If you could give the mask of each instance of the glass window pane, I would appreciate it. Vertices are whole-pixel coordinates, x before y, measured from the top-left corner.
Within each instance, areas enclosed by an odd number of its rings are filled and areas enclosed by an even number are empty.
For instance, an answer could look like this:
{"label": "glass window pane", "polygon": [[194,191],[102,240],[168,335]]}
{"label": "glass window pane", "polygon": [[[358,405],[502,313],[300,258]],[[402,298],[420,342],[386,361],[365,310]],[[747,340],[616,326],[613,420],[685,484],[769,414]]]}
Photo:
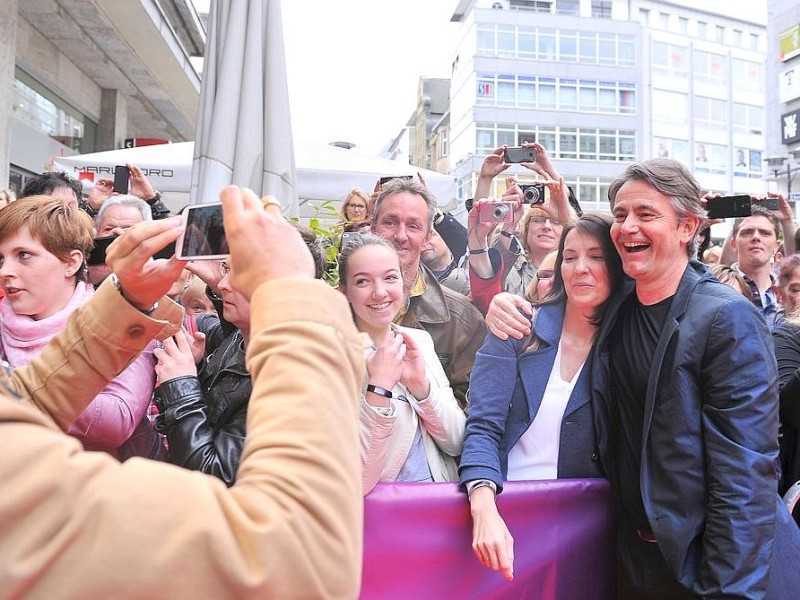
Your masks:
{"label": "glass window pane", "polygon": [[543,60],[552,61],[556,59],[556,41],[555,30],[547,28],[540,28],[538,32],[538,59]]}
{"label": "glass window pane", "polygon": [[513,147],[515,144],[515,140],[516,136],[514,131],[502,130],[498,130],[497,135],[497,143],[498,147],[504,145]]}
{"label": "glass window pane", "polygon": [[559,108],[565,110],[573,110],[577,109],[577,97],[576,80],[561,80],[560,85]]}
{"label": "glass window pane", "polygon": [[494,28],[490,29],[479,29],[477,33],[477,50],[479,54],[494,54],[495,50],[494,33]]}
{"label": "glass window pane", "polygon": [[541,78],[539,82],[537,102],[539,108],[556,108],[556,94],[555,79]]}
{"label": "glass window pane", "polygon": [[559,60],[573,62],[577,60],[577,32],[561,30],[559,38]]}

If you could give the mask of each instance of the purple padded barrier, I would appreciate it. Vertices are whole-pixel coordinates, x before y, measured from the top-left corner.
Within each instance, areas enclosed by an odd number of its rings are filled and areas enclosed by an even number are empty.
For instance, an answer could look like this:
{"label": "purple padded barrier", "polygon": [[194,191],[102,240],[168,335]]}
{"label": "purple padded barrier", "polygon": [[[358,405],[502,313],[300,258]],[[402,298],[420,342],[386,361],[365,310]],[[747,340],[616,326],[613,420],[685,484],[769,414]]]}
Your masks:
{"label": "purple padded barrier", "polygon": [[613,597],[613,511],[609,484],[603,479],[563,480],[553,481],[506,482],[503,493],[498,497],[498,506],[515,540],[514,581],[508,583],[501,574],[482,567],[471,550],[471,521],[466,497],[451,483],[417,484],[378,484],[365,499],[364,565],[361,596],[363,600],[442,598],[456,600],[536,599],[605,600]]}

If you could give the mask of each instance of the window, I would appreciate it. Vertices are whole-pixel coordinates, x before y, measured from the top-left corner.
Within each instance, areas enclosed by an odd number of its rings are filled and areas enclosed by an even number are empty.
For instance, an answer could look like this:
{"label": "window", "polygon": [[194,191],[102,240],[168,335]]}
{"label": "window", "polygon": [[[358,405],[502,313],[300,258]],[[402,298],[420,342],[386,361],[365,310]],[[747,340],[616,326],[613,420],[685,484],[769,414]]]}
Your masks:
{"label": "window", "polygon": [[715,41],[719,43],[723,43],[724,42],[724,38],[725,28],[722,26],[715,26]]}
{"label": "window", "polygon": [[686,78],[688,74],[687,48],[671,44],[660,42],[653,42],[652,51],[652,62],[654,71],[668,76]]}
{"label": "window", "polygon": [[552,61],[556,60],[556,34],[554,29],[544,28],[540,28],[538,31],[538,59],[543,60]]}
{"label": "window", "polygon": [[562,29],[559,33],[559,59],[562,61],[573,62],[577,62],[577,32],[575,31]]}
{"label": "window", "polygon": [[697,125],[712,128],[724,127],[726,120],[726,101],[717,99],[695,96],[693,101],[694,111],[694,120]]}
{"label": "window", "polygon": [[446,128],[441,132],[440,143],[440,156],[445,158],[448,154],[448,134]]}
{"label": "window", "polygon": [[758,50],[759,48],[759,35],[757,34],[750,34],[750,49],[753,50]]}
{"label": "window", "polygon": [[694,50],[694,77],[696,81],[701,81],[716,84],[721,84],[725,83],[725,76],[727,69],[727,58],[723,55],[698,50]]}
{"label": "window", "polygon": [[557,0],[556,5],[556,14],[579,16],[580,1],[578,0]]}
{"label": "window", "polygon": [[683,34],[687,34],[688,32],[688,25],[689,19],[685,17],[678,17],[678,26],[679,32]]}
{"label": "window", "polygon": [[597,139],[597,130],[579,130],[579,147],[580,151],[579,158],[585,160],[594,160],[596,157],[598,152]]}
{"label": "window", "polygon": [[497,35],[497,53],[499,56],[510,57],[516,56],[515,28],[511,26],[498,26]]}
{"label": "window", "polygon": [[645,27],[649,25],[649,21],[650,13],[649,9],[643,8],[639,8],[639,23]]}
{"label": "window", "polygon": [[707,33],[707,23],[698,20],[697,25],[697,37],[702,39],[706,39],[708,34]]}
{"label": "window", "polygon": [[764,64],[734,58],[732,61],[732,78],[737,87],[752,90],[759,91],[763,89],[764,71]]}
{"label": "window", "polygon": [[732,124],[735,131],[760,135],[763,131],[764,113],[763,107],[733,102],[732,107]]}
{"label": "window", "polygon": [[546,126],[527,126],[519,127],[512,125],[483,123],[476,126],[476,150],[479,155],[486,155],[501,145],[506,144],[510,146],[520,145],[524,142],[538,141],[547,149],[552,158],[559,159],[624,162],[630,162],[636,158],[636,136],[634,131],[626,130],[560,127]]}
{"label": "window", "polygon": [[733,45],[739,47],[741,47],[742,43],[742,31],[734,29],[733,32]]}
{"label": "window", "polygon": [[552,109],[556,108],[556,80],[552,78],[539,78],[537,101],[538,107],[544,109]]}
{"label": "window", "polygon": [[577,158],[577,129],[573,128],[561,127],[559,137],[559,145],[557,150],[557,154],[560,158],[569,159]]}
{"label": "window", "polygon": [[663,29],[669,29],[670,19],[670,15],[666,13],[659,13],[659,27]]}
{"label": "window", "polygon": [[634,114],[636,110],[636,86],[632,83],[610,81],[582,80],[563,78],[535,77],[479,73],[476,77],[476,95],[475,102],[477,106],[493,106],[515,108],[574,111],[611,113],[616,114]]}
{"label": "window", "polygon": [[518,79],[518,95],[517,106],[521,108],[534,108],[536,104],[536,80],[532,77],[526,77],[520,76]]}
{"label": "window", "polygon": [[576,110],[578,105],[577,90],[577,81],[573,79],[561,79],[559,86],[559,108],[563,110]]}
{"label": "window", "polygon": [[610,19],[612,16],[612,1],[592,0],[591,7],[591,16],[595,18],[603,18]]}
{"label": "window", "polygon": [[495,51],[495,31],[494,27],[480,26],[479,24],[477,31],[477,53],[481,55],[494,55]]}
{"label": "window", "polygon": [[13,101],[14,113],[19,119],[62,144],[78,151],[88,152],[94,150],[94,124],[81,113],[69,105],[24,73],[18,71],[13,86]]}
{"label": "window", "polygon": [[521,58],[534,58],[536,53],[536,45],[535,41],[536,37],[536,33],[534,28],[523,27],[519,27],[517,33],[518,55]]}

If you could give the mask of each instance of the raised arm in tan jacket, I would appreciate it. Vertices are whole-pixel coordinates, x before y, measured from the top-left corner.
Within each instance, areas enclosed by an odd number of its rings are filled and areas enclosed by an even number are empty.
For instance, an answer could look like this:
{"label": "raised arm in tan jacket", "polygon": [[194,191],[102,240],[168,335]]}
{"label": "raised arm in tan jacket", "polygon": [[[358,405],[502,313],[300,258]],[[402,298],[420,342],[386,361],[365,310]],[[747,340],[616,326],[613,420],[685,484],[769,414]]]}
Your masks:
{"label": "raised arm in tan jacket", "polygon": [[71,317],[68,326],[39,357],[0,382],[0,596],[6,598],[356,598],[360,579],[362,518],[356,401],[364,369],[363,351],[343,297],[320,281],[284,279],[262,284],[252,296],[253,334],[247,357],[254,384],[248,417],[248,436],[236,485],[229,489],[218,479],[163,463],[134,458],[122,464],[104,453],[83,452],[80,442],[61,432],[94,396],[154,335],[170,335],[180,321],[181,310],[165,305],[149,318],[130,306],[112,286],[106,285]]}

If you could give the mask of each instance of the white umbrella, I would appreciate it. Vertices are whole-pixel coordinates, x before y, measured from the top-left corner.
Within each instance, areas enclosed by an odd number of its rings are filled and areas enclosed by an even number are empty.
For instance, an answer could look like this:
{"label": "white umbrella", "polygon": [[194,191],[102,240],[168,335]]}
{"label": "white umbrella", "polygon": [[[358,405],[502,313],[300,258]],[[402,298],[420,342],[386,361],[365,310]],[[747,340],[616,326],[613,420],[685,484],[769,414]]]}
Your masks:
{"label": "white umbrella", "polygon": [[280,0],[212,0],[209,20],[209,32],[206,47],[190,193],[193,203],[217,201],[220,189],[231,183],[252,188],[259,195],[272,194],[280,200],[286,214],[297,214],[294,155],[287,86]]}

